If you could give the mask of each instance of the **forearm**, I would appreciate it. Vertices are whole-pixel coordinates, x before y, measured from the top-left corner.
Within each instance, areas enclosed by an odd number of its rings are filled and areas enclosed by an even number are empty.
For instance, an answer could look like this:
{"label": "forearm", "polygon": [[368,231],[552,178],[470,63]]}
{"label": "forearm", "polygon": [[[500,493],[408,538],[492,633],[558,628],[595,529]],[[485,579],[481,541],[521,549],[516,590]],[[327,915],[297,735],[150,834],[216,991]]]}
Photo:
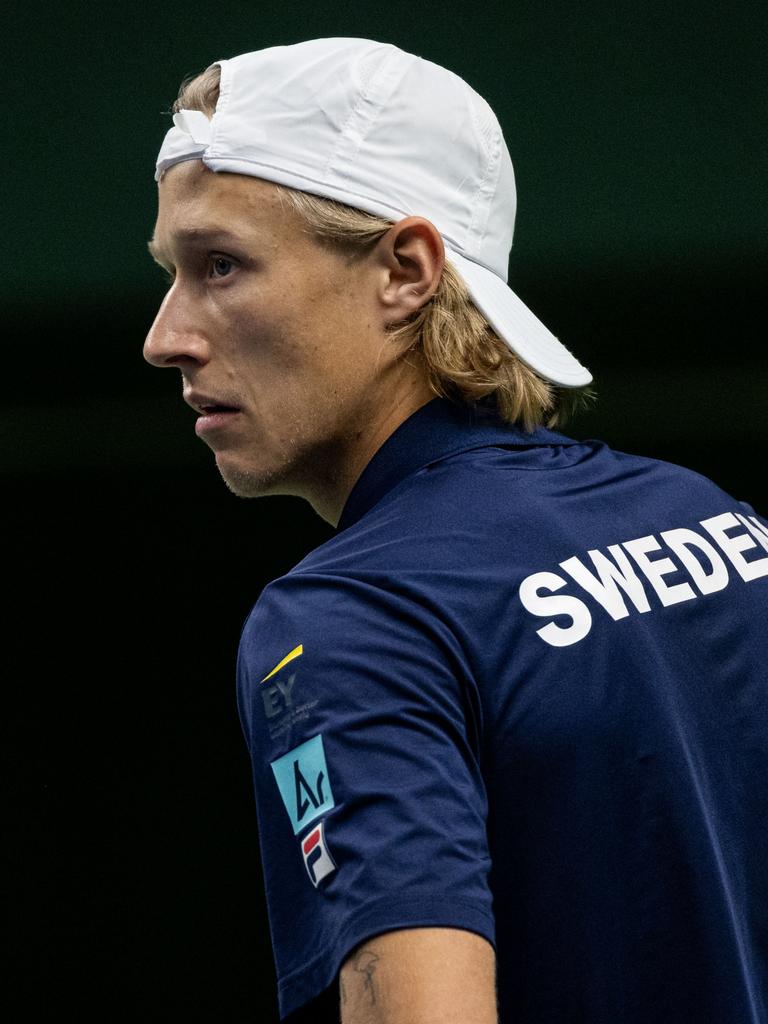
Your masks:
{"label": "forearm", "polygon": [[[359,946],[347,960],[339,976],[341,1024],[497,1024],[495,980],[495,961],[491,946],[477,935],[471,938],[473,956],[467,957],[467,933],[458,933],[445,929],[420,928],[379,935]],[[464,942],[460,950],[457,939]]]}

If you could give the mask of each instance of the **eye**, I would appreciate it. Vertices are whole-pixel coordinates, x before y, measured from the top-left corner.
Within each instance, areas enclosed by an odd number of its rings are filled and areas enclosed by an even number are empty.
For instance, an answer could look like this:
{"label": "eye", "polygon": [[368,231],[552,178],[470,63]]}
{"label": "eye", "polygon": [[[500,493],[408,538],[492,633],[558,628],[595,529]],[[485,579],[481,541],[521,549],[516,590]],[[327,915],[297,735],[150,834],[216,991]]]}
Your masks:
{"label": "eye", "polygon": [[233,261],[223,256],[213,256],[211,260],[212,276],[219,278],[227,276],[233,266]]}

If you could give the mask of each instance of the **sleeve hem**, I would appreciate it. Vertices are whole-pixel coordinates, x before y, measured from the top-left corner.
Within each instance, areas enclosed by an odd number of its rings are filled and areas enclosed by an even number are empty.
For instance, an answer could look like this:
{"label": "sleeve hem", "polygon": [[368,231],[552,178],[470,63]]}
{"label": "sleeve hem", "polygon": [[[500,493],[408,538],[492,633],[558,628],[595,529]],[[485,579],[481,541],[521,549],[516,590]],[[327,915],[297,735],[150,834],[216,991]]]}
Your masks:
{"label": "sleeve hem", "polygon": [[493,914],[489,906],[453,897],[449,894],[439,896],[417,896],[383,897],[366,904],[350,919],[345,919],[336,934],[323,950],[299,967],[286,974],[278,977],[278,1001],[281,1020],[318,995],[333,983],[344,961],[353,948],[361,942],[383,932],[412,927],[452,927],[472,931],[487,939],[496,950],[495,925]]}

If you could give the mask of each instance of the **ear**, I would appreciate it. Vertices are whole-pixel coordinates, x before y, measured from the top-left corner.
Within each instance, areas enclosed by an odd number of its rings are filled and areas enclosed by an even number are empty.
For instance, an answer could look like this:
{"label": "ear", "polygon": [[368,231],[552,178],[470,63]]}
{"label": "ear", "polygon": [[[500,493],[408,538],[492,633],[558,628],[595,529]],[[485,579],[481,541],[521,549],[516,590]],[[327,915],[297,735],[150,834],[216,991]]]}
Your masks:
{"label": "ear", "polygon": [[379,294],[385,325],[405,320],[430,300],[438,288],[445,263],[445,253],[442,237],[433,224],[424,218],[412,216],[399,221],[380,239],[377,248],[381,273]]}

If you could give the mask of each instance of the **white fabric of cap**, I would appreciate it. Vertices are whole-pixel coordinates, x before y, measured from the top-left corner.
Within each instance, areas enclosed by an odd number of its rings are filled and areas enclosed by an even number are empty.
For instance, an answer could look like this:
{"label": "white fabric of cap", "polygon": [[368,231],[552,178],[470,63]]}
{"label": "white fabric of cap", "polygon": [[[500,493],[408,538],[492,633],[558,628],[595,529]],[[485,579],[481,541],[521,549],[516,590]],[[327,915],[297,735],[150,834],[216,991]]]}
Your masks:
{"label": "white fabric of cap", "polygon": [[511,159],[497,118],[488,103],[459,76],[445,68],[386,43],[356,38],[325,38],[272,47],[213,62],[221,70],[220,95],[211,120],[200,111],[182,110],[175,114],[156,161],[155,180],[177,162],[198,158],[212,171],[250,175],[338,201],[395,222],[411,215],[430,219],[443,238],[446,255],[465,282],[474,303],[509,347],[541,376],[565,388],[589,384],[593,377],[506,284],[516,211],[516,187]]}

